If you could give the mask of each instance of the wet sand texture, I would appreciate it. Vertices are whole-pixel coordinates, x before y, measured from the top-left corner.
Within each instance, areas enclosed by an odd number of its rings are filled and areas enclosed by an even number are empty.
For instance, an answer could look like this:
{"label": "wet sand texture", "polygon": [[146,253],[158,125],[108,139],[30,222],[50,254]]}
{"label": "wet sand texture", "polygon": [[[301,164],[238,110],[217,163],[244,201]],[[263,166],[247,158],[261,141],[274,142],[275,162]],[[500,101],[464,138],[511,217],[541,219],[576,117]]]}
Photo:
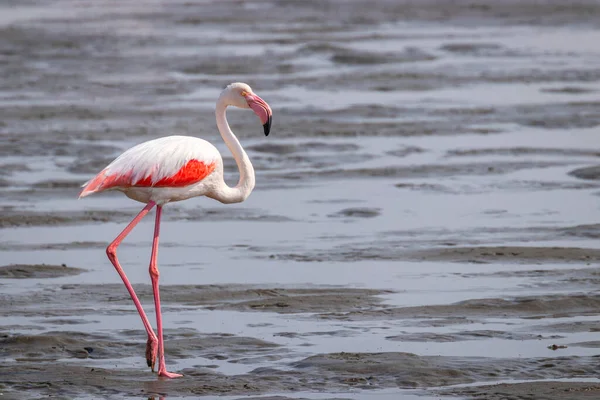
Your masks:
{"label": "wet sand texture", "polygon": [[593,167],[589,167],[577,169],[571,172],[571,175],[581,179],[592,180],[600,180],[600,166],[591,166]]}
{"label": "wet sand texture", "polygon": [[535,383],[502,384],[489,386],[482,386],[471,388],[449,390],[441,393],[470,398],[483,398],[491,400],[520,399],[552,400],[561,398],[572,400],[590,400],[598,398],[600,394],[600,385],[588,383],[540,382]]}
{"label": "wet sand texture", "polygon": [[[142,363],[145,341],[144,331],[137,329],[85,333],[69,330],[97,313],[90,308],[99,301],[105,315],[128,313],[135,319],[135,309],[128,304],[127,294],[120,285],[69,285],[62,288],[68,295],[45,294],[4,297],[3,315],[29,315],[34,323],[58,326],[59,330],[38,333],[34,328],[27,334],[14,334],[11,327],[0,333],[0,357],[13,361],[0,366],[0,374],[6,377],[4,385],[11,390],[34,389],[40,393],[52,393],[67,396],[81,395],[106,396],[112,393],[131,395],[141,392],[177,396],[223,393],[237,395],[322,389],[344,391],[350,388],[421,388],[488,381],[498,379],[557,379],[576,371],[579,376],[593,376],[599,372],[598,356],[588,357],[567,356],[528,358],[506,358],[427,356],[398,352],[368,353],[328,353],[314,355],[289,363],[290,349],[273,342],[230,334],[205,334],[190,328],[170,328],[165,331],[168,344],[167,357],[172,360],[196,360],[193,366],[182,369],[187,378],[170,382],[158,381],[142,368],[104,368],[106,361],[119,365],[131,358]],[[394,308],[380,304],[370,296],[386,294],[379,292],[329,288],[305,290],[275,288],[212,286],[167,286],[164,295],[166,311],[177,305],[204,305],[209,311],[218,309],[299,314],[314,312],[321,317],[353,321],[381,319],[406,323],[410,320],[419,321],[422,327],[462,325],[467,326],[489,317],[509,315],[537,320],[597,313],[598,299],[581,296],[561,296],[534,298],[472,300],[451,305]],[[499,339],[531,342],[542,348],[541,339],[564,342],[565,335],[538,335],[539,328],[528,332],[468,330],[460,333],[436,337],[426,333],[388,337],[390,341],[400,341],[401,348],[411,341],[424,342]],[[351,330],[310,332],[300,335],[290,332],[281,332],[273,336],[308,341],[326,335],[339,338],[352,337],[358,333]],[[222,361],[250,366],[248,373],[222,376],[216,369]],[[65,303],[54,306],[64,311],[63,319],[51,310],[39,309],[40,301],[51,298]],[[579,324],[552,328],[557,331],[574,328],[585,331],[599,327]],[[138,291],[143,302],[151,299],[149,286],[141,286]],[[480,392],[484,389],[458,389],[442,392],[463,394]],[[557,384],[561,390],[578,390],[582,385]],[[518,386],[524,394],[538,386]],[[547,388],[542,392],[558,396],[560,391]],[[89,360],[87,365],[73,364],[76,359]],[[273,366],[251,367],[265,361]],[[337,307],[343,314],[329,313]],[[489,386],[490,393],[494,393],[498,386]],[[51,370],[42,366],[53,362]]]}
{"label": "wet sand texture", "polygon": [[[593,0],[511,0],[251,1],[92,2],[8,0],[0,3],[0,352],[0,398],[5,399],[193,398],[206,397],[289,399],[451,398],[531,400],[600,399],[599,319],[600,71],[600,2]],[[273,132],[267,139],[252,112],[228,110],[228,121],[254,164],[257,185],[245,203],[225,206],[203,198],[165,206],[159,258],[168,368],[186,377],[168,382],[149,372],[144,357],[146,337],[135,307],[103,251],[142,207],[115,192],[76,200],[81,185],[131,145],[166,135],[197,135],[216,145],[223,155],[225,179],[232,186],[239,180],[236,164],[215,128],[214,103],[222,87],[233,81],[247,82],[274,108]],[[155,320],[148,268],[153,220],[149,215],[119,247],[119,258],[153,324]]]}
{"label": "wet sand texture", "polygon": [[57,265],[47,265],[44,264],[40,265],[9,265],[0,267],[0,279],[22,279],[33,278],[37,279],[42,278],[53,278],[67,276],[77,275],[85,271],[79,268],[68,267],[64,264],[59,266]]}
{"label": "wet sand texture", "polygon": [[[587,264],[598,262],[600,258],[600,249],[557,247],[491,247],[487,246],[475,247],[459,247],[433,248],[425,250],[408,250],[401,247],[401,242],[397,244],[387,242],[371,244],[362,243],[353,248],[339,248],[323,252],[312,251],[306,254],[291,253],[287,254],[283,253],[269,256],[273,258],[306,262],[346,261],[345,262],[365,260],[401,260],[434,261],[469,263],[491,263],[495,262],[535,264],[556,263],[570,264],[574,263]],[[357,213],[344,211],[335,215],[351,215]]]}
{"label": "wet sand texture", "polygon": [[[576,369],[583,374],[593,374],[598,372],[598,366],[576,358],[564,358],[521,360],[510,360],[498,359],[491,366],[489,360],[440,357],[421,357],[414,354],[389,352],[385,353],[333,353],[310,357],[292,364],[294,371],[284,371],[268,368],[258,368],[246,374],[229,377],[214,373],[210,368],[192,368],[182,371],[188,378],[169,382],[155,379],[138,371],[123,371],[99,368],[84,368],[64,362],[46,372],[42,366],[24,360],[19,364],[22,368],[9,375],[6,384],[15,389],[38,389],[43,386],[64,396],[72,396],[79,393],[81,387],[87,387],[93,395],[104,396],[116,393],[132,396],[142,392],[157,395],[166,392],[173,396],[207,395],[219,393],[237,395],[257,394],[266,392],[362,389],[391,388],[417,388],[474,382],[500,376],[507,379],[534,379],[542,376],[559,379],[567,371]],[[540,390],[545,395],[556,396],[565,391],[584,392],[597,390],[598,385],[577,383],[570,385],[551,382],[544,382],[518,386],[502,385],[503,389],[523,395]],[[449,390],[448,393],[459,394],[495,393],[499,386],[490,386],[477,389],[463,389]],[[1,366],[0,373],[10,372],[6,366]]]}
{"label": "wet sand texture", "polygon": [[427,250],[413,253],[412,257],[423,260],[434,260],[458,262],[473,262],[477,263],[490,262],[510,262],[537,263],[541,264],[554,262],[565,263],[595,263],[600,261],[600,250],[594,249],[557,247],[504,247],[486,247],[464,248],[459,247],[453,248]]}

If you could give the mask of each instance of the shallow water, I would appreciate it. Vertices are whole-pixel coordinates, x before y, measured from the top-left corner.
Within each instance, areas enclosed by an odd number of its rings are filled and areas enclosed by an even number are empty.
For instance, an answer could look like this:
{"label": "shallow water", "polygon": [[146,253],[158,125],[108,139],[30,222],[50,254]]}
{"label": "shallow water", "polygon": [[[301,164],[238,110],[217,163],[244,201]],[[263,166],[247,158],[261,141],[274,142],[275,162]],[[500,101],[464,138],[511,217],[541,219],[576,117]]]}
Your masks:
{"label": "shallow water", "polygon": [[[0,229],[0,390],[7,399],[23,392],[74,398],[257,398],[436,398],[443,396],[502,398],[563,398],[566,389],[577,400],[598,394],[599,275],[600,116],[599,25],[600,7],[593,1],[576,2],[566,9],[559,1],[529,2],[507,0],[480,4],[463,1],[386,2],[153,2],[143,5],[102,0],[86,6],[71,1],[33,2],[4,4],[0,11],[1,108]],[[232,81],[246,81],[274,108],[273,134],[265,139],[254,116],[234,109],[227,114],[258,172],[256,189],[244,204],[225,206],[204,198],[165,206],[159,258],[168,367],[186,376],[178,381],[158,381],[145,365],[143,325],[105,254],[104,248],[142,207],[115,192],[76,200],[80,185],[124,150],[139,142],[170,134],[197,135],[213,142],[223,154],[229,184],[237,180],[235,164],[217,133],[212,109],[221,88]],[[152,320],[153,311],[147,266],[154,218],[145,219],[119,248],[119,257]]]}

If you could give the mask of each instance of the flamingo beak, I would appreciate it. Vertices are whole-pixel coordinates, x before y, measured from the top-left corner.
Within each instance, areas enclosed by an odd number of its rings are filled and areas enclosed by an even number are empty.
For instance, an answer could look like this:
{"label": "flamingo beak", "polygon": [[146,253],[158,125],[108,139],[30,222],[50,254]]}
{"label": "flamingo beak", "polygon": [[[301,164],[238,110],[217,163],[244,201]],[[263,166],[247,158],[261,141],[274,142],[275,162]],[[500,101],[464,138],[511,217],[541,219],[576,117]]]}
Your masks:
{"label": "flamingo beak", "polygon": [[264,132],[265,136],[267,136],[269,135],[272,121],[272,115],[269,115],[268,120],[264,125],[263,123]]}
{"label": "flamingo beak", "polygon": [[264,131],[265,136],[268,136],[270,132],[272,120],[272,111],[269,105],[261,98],[255,94],[247,94],[245,97],[249,107],[254,111],[261,121],[263,125]]}

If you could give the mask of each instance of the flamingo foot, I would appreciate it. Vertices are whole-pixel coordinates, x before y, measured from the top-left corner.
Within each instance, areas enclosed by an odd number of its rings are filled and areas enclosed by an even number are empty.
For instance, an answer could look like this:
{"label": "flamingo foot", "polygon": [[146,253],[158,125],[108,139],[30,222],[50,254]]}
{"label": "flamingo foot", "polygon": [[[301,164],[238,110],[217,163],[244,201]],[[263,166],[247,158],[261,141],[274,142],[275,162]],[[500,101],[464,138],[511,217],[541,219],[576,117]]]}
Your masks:
{"label": "flamingo foot", "polygon": [[159,369],[158,374],[159,377],[165,377],[170,379],[175,378],[181,377],[184,376],[180,374],[167,372],[166,369]]}
{"label": "flamingo foot", "polygon": [[151,369],[153,373],[156,362],[158,350],[158,341],[156,337],[150,337],[149,335],[146,347],[146,356],[147,364]]}

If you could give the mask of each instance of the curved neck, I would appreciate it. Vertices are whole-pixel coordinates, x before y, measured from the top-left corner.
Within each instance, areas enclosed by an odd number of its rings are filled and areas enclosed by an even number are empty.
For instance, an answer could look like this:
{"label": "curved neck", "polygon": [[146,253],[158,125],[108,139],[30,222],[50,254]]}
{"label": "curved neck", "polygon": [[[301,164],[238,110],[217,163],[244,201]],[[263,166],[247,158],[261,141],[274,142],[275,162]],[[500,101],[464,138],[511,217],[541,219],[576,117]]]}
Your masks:
{"label": "curved neck", "polygon": [[255,175],[253,167],[246,153],[237,138],[231,130],[226,117],[226,111],[227,105],[223,98],[219,98],[216,108],[216,120],[219,131],[225,143],[231,152],[235,160],[239,170],[240,177],[238,183],[235,187],[231,188],[222,180],[216,189],[213,198],[223,203],[235,203],[244,201],[251,193],[255,185]]}

